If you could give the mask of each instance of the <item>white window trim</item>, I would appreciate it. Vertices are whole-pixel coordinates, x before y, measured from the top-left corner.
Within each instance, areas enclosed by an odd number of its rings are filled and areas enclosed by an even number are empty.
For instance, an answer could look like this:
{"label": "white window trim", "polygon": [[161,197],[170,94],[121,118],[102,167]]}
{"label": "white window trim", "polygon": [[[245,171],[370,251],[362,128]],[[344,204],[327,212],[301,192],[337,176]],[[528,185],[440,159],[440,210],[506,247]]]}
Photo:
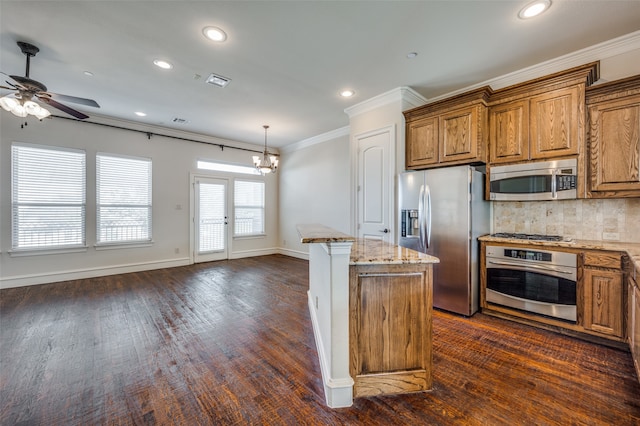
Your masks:
{"label": "white window trim", "polygon": [[[235,240],[258,238],[262,238],[266,237],[266,224],[267,220],[266,213],[266,183],[264,179],[257,179],[235,178],[233,184],[233,225],[232,238]],[[245,234],[236,234],[235,230],[236,228],[236,214],[235,189],[235,185],[237,181],[244,182],[250,182],[263,183],[264,196],[262,209],[263,231],[259,233]]]}
{"label": "white window trim", "polygon": [[[54,145],[48,145],[18,142],[16,141],[11,144],[9,153],[11,166],[10,183],[10,189],[9,189],[11,200],[10,208],[11,220],[10,218],[11,248],[7,252],[12,257],[31,256],[40,255],[70,253],[85,252],[88,247],[86,243],[87,196],[87,189],[86,185],[87,179],[87,159],[86,150],[77,148],[73,148]],[[82,153],[84,156],[84,175],[82,183],[84,186],[84,196],[82,207],[84,211],[82,221],[82,243],[51,246],[27,247],[14,247],[14,232],[13,211],[14,205],[13,178],[14,174],[13,151],[13,146],[54,151],[75,153],[77,154]]]}
{"label": "white window trim", "polygon": [[[106,152],[96,152],[96,201],[95,205],[96,211],[96,222],[95,226],[96,236],[96,242],[94,246],[96,250],[105,250],[121,248],[148,247],[153,245],[153,162],[152,158],[148,157],[133,156]],[[150,190],[150,205],[110,205],[113,207],[140,207],[149,208],[149,225],[148,229],[149,235],[149,239],[108,241],[104,242],[98,241],[100,237],[100,222],[99,218],[100,206],[99,202],[98,177],[98,158],[99,156],[134,160],[148,162],[150,166],[149,174]]]}

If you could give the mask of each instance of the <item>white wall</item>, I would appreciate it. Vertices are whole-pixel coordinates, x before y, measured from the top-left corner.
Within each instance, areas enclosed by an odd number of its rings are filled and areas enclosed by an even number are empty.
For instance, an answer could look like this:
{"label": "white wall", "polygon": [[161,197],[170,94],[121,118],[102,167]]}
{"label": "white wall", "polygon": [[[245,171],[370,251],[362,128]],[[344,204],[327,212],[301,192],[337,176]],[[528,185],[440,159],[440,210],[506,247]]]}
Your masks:
{"label": "white wall", "polygon": [[[2,111],[0,121],[0,287],[25,285],[179,265],[190,263],[190,174],[226,176],[222,173],[204,172],[196,169],[196,160],[204,159],[251,165],[251,152],[227,148],[223,150],[214,145],[179,140],[155,135],[148,139],[146,134],[57,118],[49,119],[40,122],[32,118],[28,119],[28,126],[20,128],[24,120]],[[87,248],[86,252],[28,256],[11,255],[10,184],[10,148],[13,141],[82,149],[86,151],[87,165],[87,211],[86,236]],[[153,246],[96,251],[95,190],[95,156],[97,152],[121,154],[151,158],[153,166]],[[239,257],[277,252],[278,242],[278,194],[277,175],[258,176],[244,175],[251,179],[264,179],[266,183],[266,237],[233,240],[229,241],[230,257]],[[205,141],[261,150],[261,146],[257,146],[157,128],[148,127],[147,131]],[[103,119],[107,122],[125,127],[141,127],[136,124]],[[230,189],[234,185],[230,179]]]}
{"label": "white wall", "polygon": [[350,206],[351,193],[349,135],[345,133],[326,140],[294,150],[281,150],[281,166],[279,170],[280,216],[280,246],[283,253],[297,257],[306,258],[308,251],[307,245],[301,243],[296,228],[296,224],[320,223],[345,233],[350,234],[351,211]]}

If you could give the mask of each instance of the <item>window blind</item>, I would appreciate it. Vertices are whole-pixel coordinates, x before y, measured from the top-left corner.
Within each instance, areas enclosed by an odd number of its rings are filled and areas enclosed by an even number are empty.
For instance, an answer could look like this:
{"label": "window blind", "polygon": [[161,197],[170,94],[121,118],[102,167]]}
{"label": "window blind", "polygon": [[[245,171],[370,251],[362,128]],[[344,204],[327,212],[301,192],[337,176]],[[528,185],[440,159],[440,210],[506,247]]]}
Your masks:
{"label": "window blind", "polygon": [[203,253],[222,250],[225,248],[225,185],[198,182],[199,198],[199,229],[199,253]]}
{"label": "window blind", "polygon": [[264,226],[264,190],[265,186],[264,182],[252,181],[235,180],[234,185],[234,236],[262,235],[265,231]]}
{"label": "window blind", "polygon": [[125,157],[99,153],[96,157],[96,182],[97,220],[97,243],[108,243],[150,241],[152,233],[152,163],[150,159]]}
{"label": "window blind", "polygon": [[86,156],[85,151],[62,148],[13,143],[12,152],[12,249],[34,249],[85,246],[86,192]]}

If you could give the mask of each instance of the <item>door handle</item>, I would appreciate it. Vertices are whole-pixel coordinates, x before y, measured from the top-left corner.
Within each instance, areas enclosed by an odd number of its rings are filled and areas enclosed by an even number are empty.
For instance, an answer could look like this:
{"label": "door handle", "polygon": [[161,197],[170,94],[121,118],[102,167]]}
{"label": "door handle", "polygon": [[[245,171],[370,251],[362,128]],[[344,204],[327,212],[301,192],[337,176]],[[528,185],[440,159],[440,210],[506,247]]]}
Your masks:
{"label": "door handle", "polygon": [[424,185],[420,185],[420,190],[418,202],[418,214],[419,234],[418,251],[426,251],[425,240],[426,236],[425,235],[425,227],[423,223],[424,222],[425,208],[425,199],[424,195],[425,189]]}
{"label": "door handle", "polygon": [[391,231],[387,228],[384,229],[379,231],[384,233],[388,233]]}
{"label": "door handle", "polygon": [[431,199],[430,189],[429,185],[425,185],[425,206],[426,204],[425,211],[426,209],[425,216],[426,239],[425,246],[425,250],[430,247],[431,229],[432,214]]}

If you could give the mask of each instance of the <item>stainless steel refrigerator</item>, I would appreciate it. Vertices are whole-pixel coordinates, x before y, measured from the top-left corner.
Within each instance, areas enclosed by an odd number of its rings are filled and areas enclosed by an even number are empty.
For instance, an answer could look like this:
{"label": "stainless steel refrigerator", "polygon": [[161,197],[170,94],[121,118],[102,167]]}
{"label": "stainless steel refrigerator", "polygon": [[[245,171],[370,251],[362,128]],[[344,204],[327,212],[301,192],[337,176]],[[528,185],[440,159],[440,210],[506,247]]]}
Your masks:
{"label": "stainless steel refrigerator", "polygon": [[471,317],[478,310],[479,300],[479,248],[477,237],[489,233],[490,227],[489,203],[483,200],[484,188],[484,174],[471,166],[456,166],[420,171],[401,173],[399,180],[399,245],[430,254],[439,258],[441,263],[434,265],[433,303],[434,307]]}

